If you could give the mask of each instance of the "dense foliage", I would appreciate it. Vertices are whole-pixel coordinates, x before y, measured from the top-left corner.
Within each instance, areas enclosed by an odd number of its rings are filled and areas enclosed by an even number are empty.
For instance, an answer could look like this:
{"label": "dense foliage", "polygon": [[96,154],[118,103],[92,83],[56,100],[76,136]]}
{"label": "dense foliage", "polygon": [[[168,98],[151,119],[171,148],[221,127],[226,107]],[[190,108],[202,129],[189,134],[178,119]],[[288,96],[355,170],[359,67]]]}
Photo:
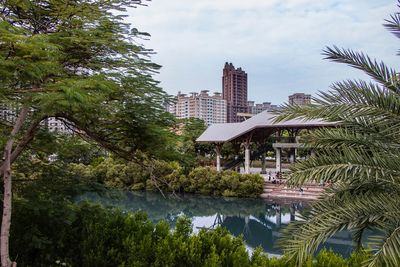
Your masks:
{"label": "dense foliage", "polygon": [[[123,16],[115,14],[117,9],[121,15],[127,8],[139,5],[141,0],[127,1],[72,1],[68,0],[61,4],[56,0],[34,1],[24,0],[0,2],[1,15],[0,20],[0,103],[16,116],[23,107],[29,110],[16,144],[26,148],[40,128],[41,122],[50,117],[56,117],[70,126],[72,130],[78,130],[80,134],[117,153],[127,157],[139,149],[153,154],[168,156],[169,140],[172,136],[168,130],[173,124],[173,117],[164,112],[163,105],[169,98],[151,77],[160,67],[149,60],[152,51],[145,48],[139,43],[134,41],[149,35],[123,22]],[[0,126],[10,129],[13,125],[13,119],[0,117]]]}
{"label": "dense foliage", "polygon": [[[268,259],[259,249],[255,251],[252,257],[248,257],[242,240],[234,238],[223,229],[212,231],[202,231],[198,234],[189,236],[192,228],[187,220],[181,219],[176,222],[176,232],[171,232],[166,222],[161,222],[156,225],[149,222],[144,213],[128,214],[129,206],[120,207],[125,211],[103,209],[98,206],[92,206],[86,203],[72,204],[69,199],[83,191],[88,183],[75,176],[62,165],[55,164],[43,165],[36,161],[34,168],[40,171],[40,176],[28,182],[16,180],[16,195],[11,236],[11,259],[18,257],[19,266],[186,266],[190,264],[198,266],[296,266],[287,262],[287,258],[277,259]],[[221,208],[225,214],[248,214],[254,208],[261,209],[255,205],[260,203],[250,199],[244,200],[239,208],[234,201],[228,210],[218,199],[193,201],[191,210],[201,208],[204,215],[213,215]],[[344,266],[360,266],[361,260],[353,256],[351,260],[346,260],[330,252],[321,252],[318,258],[318,264],[310,259],[307,266],[337,266],[337,262]],[[142,208],[151,212],[152,218],[163,219],[164,217],[156,214],[155,206],[163,210],[162,215],[166,209],[171,210],[171,214],[179,214],[180,206],[171,207],[157,197],[152,201],[152,194],[148,194],[145,199],[149,206]],[[116,206],[112,201],[105,206]],[[207,201],[213,206],[203,206]],[[118,195],[116,202],[122,196]]]}
{"label": "dense foliage", "polygon": [[242,174],[232,171],[228,171],[218,172],[214,169],[209,167],[199,167],[192,170],[187,174],[183,173],[183,169],[177,162],[153,161],[144,167],[134,162],[119,162],[111,158],[107,158],[96,165],[71,164],[66,165],[72,173],[85,180],[104,184],[110,188],[117,188],[135,190],[159,190],[167,192],[172,191],[176,192],[197,193],[219,196],[253,197],[257,197],[262,193],[264,180],[263,177],[257,174]]}
{"label": "dense foliage", "polygon": [[[327,121],[336,122],[342,127],[327,129],[321,129],[310,134],[307,139],[317,150],[316,155],[291,167],[289,183],[297,185],[313,180],[322,181],[332,180],[335,184],[313,207],[303,220],[290,225],[282,242],[286,252],[300,264],[305,262],[314,252],[320,244],[337,232],[347,229],[352,232],[355,243],[361,248],[363,244],[361,241],[365,230],[369,228],[378,228],[378,235],[369,238],[372,255],[365,264],[371,266],[400,266],[400,153],[400,81],[398,71],[387,67],[384,63],[373,60],[364,54],[334,47],[326,49],[324,53],[330,60],[349,65],[364,72],[376,82],[348,81],[335,83],[330,92],[321,92],[319,98],[314,99],[315,103],[306,107],[288,106],[279,119],[297,118],[310,119],[321,118]],[[396,13],[384,25],[399,38],[400,36],[400,13]]]}
{"label": "dense foliage", "polygon": [[[175,230],[171,231],[167,222],[161,221],[156,224],[151,223],[144,213],[127,214],[117,210],[110,210],[84,203],[79,205],[67,204],[67,202],[52,201],[44,198],[31,201],[20,199],[16,201],[11,236],[11,258],[18,258],[19,266],[167,266],[236,266],[240,267],[253,266],[295,266],[293,262],[288,262],[286,257],[269,259],[260,249],[256,249],[253,254],[249,257],[242,239],[233,237],[225,230],[221,228],[209,231],[201,230],[196,234],[192,234],[192,227],[190,221],[184,218],[178,219]],[[354,254],[348,261],[331,252],[321,251],[314,261],[310,260],[305,266],[327,267],[334,266],[359,266],[364,256],[360,254]]]}
{"label": "dense foliage", "polygon": [[213,144],[200,144],[195,140],[206,130],[207,126],[203,120],[196,118],[189,118],[185,119],[178,119],[176,127],[174,130],[179,137],[176,146],[176,150],[183,156],[178,159],[180,163],[184,168],[185,170],[189,170],[199,165],[200,162],[205,162],[209,161],[209,157],[205,156],[215,153]]}
{"label": "dense foliage", "polygon": [[175,124],[172,115],[165,112],[164,104],[170,100],[168,95],[160,88],[152,76],[161,67],[150,61],[152,51],[143,47],[139,40],[150,35],[139,31],[123,21],[124,15],[128,8],[136,7],[141,4],[142,0],[82,0],[78,1],[72,0],[9,0],[0,2],[0,105],[10,116],[0,116],[0,151],[2,155],[0,162],[0,173],[4,180],[3,213],[0,240],[1,266],[8,267],[14,265],[10,260],[8,254],[9,227],[11,222],[12,206],[12,165],[19,156],[29,148],[50,117],[56,118],[81,137],[95,142],[100,146],[125,158],[133,159],[138,151],[154,157],[174,158],[175,136],[169,129]]}

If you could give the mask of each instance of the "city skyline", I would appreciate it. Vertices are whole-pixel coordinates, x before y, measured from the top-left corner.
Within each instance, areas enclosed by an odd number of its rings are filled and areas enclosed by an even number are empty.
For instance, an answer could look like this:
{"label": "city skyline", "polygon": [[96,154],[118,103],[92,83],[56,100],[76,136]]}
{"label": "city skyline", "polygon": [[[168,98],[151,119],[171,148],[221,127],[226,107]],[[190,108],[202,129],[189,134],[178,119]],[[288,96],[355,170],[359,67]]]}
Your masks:
{"label": "city skyline", "polygon": [[[287,102],[287,96],[299,92],[315,95],[318,90],[326,91],[332,83],[350,78],[365,79],[365,75],[358,71],[345,68],[339,64],[323,60],[322,52],[325,47],[335,45],[367,53],[373,58],[384,61],[393,67],[396,63],[397,43],[395,37],[389,35],[382,25],[384,21],[396,6],[396,2],[391,0],[368,0],[360,1],[330,0],[324,1],[302,0],[269,1],[251,0],[244,2],[236,0],[230,1],[225,0],[215,1],[208,0],[196,1],[170,0],[145,2],[150,6],[130,10],[126,20],[139,30],[152,34],[149,41],[140,40],[146,47],[154,49],[157,54],[152,57],[153,61],[163,66],[160,73],[154,77],[161,82],[160,86],[169,94],[176,95],[178,91],[189,92],[204,89],[220,92],[220,65],[227,61],[245,69],[249,76],[248,86],[249,90],[248,99],[267,101],[279,104]],[[383,42],[386,49],[381,49]]]}

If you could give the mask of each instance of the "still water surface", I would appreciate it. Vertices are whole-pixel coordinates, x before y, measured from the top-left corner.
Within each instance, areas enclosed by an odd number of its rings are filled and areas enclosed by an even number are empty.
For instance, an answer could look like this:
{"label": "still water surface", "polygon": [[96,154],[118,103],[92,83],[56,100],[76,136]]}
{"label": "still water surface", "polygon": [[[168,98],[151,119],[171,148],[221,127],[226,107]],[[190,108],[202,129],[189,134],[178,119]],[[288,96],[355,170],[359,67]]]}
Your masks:
{"label": "still water surface", "polygon": [[[195,195],[166,196],[165,199],[160,193],[131,191],[125,192],[117,192],[103,194],[91,192],[86,193],[78,198],[77,201],[87,200],[93,202],[97,202],[108,207],[117,207],[125,211],[145,211],[148,215],[149,219],[155,222],[162,220],[168,221],[171,226],[174,227],[179,216],[186,216],[192,219],[194,233],[203,228],[211,229],[219,225],[223,226],[232,234],[236,236],[242,234],[249,250],[251,251],[259,245],[270,255],[280,255],[281,251],[273,245],[280,236],[280,230],[292,221],[300,219],[297,216],[308,208],[308,203],[296,200],[269,201],[258,199],[249,199],[214,197]],[[334,237],[329,239],[324,246],[346,257],[350,255],[353,248],[349,232],[341,232]]]}

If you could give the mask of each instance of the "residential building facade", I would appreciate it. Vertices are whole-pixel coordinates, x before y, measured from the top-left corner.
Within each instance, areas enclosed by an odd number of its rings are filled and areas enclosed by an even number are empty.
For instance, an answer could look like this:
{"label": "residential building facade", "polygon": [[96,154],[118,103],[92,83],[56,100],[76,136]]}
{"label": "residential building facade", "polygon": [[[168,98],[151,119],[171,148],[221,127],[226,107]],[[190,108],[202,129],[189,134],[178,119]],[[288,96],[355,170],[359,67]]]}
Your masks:
{"label": "residential building facade", "polygon": [[50,132],[55,132],[65,134],[72,134],[73,131],[67,127],[63,121],[59,120],[54,117],[49,117],[45,122],[46,127],[47,127]]}
{"label": "residential building facade", "polygon": [[[49,117],[41,122],[41,127],[46,128],[51,132],[55,132],[63,134],[72,134],[73,132],[72,130],[67,127],[66,126],[63,121],[59,120],[54,117]],[[0,103],[0,121],[3,121],[11,124],[15,122],[17,118],[18,108],[15,106],[9,105],[11,104]]]}
{"label": "residential building facade", "polygon": [[248,97],[248,88],[247,73],[241,68],[236,69],[232,63],[226,62],[223,70],[222,85],[222,91],[223,99],[226,100],[227,106],[227,122],[230,123],[239,122],[244,119],[238,116],[237,117],[237,113],[247,113]]}
{"label": "residential building facade", "polygon": [[264,102],[259,104],[255,104],[255,101],[248,101],[248,113],[253,114],[257,114],[267,110],[269,111],[278,109],[278,106],[276,105],[272,105],[271,102]]}
{"label": "residential building facade", "polygon": [[221,93],[214,93],[214,95],[209,95],[209,90],[203,90],[199,93],[195,92],[190,93],[189,95],[183,94],[179,92],[176,98],[176,102],[168,106],[168,111],[173,114],[178,118],[197,118],[201,119],[205,121],[207,125],[218,123],[226,123],[227,113],[226,101],[222,97]]}
{"label": "residential building facade", "polygon": [[4,104],[5,103],[0,103],[0,120],[5,121],[3,122],[11,123],[15,122],[15,121],[17,117],[17,108],[10,105]]}
{"label": "residential building facade", "polygon": [[311,95],[309,94],[300,93],[296,93],[289,96],[289,104],[292,105],[306,105],[311,104]]}

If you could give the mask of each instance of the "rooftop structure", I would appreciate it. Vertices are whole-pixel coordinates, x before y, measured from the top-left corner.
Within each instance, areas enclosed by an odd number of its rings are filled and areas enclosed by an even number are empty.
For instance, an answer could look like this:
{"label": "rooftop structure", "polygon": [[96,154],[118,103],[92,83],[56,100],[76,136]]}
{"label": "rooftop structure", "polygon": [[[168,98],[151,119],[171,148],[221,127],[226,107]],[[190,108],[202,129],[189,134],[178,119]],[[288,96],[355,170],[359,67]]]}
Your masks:
{"label": "rooftop structure", "polygon": [[[281,173],[281,157],[283,149],[289,149],[290,158],[290,162],[294,162],[296,157],[296,149],[304,147],[300,142],[296,135],[303,129],[308,129],[324,127],[334,127],[339,124],[336,122],[327,122],[319,119],[309,120],[294,119],[285,121],[275,122],[275,115],[269,111],[264,111],[240,123],[235,123],[215,124],[208,127],[196,141],[206,143],[214,143],[216,146],[217,159],[216,161],[217,171],[221,171],[221,166],[220,162],[222,144],[227,142],[238,143],[242,145],[245,149],[244,158],[244,173],[250,173],[250,157],[251,153],[250,148],[252,143],[265,144],[270,136],[275,134],[275,141],[273,144],[276,156],[276,173]],[[281,132],[286,129],[289,133],[289,138],[282,138]],[[262,156],[263,160],[261,173],[265,173],[266,168],[265,161],[265,156]],[[235,166],[243,160],[239,158],[227,165]],[[266,154],[265,150],[260,153]]]}
{"label": "rooftop structure", "polygon": [[240,123],[227,124],[215,124],[210,126],[206,130],[196,141],[200,142],[221,143],[235,141],[240,141],[246,138],[250,133],[253,138],[260,137],[269,136],[274,132],[280,129],[288,129],[286,128],[299,129],[316,128],[321,127],[334,126],[338,123],[328,122],[320,120],[306,120],[308,121],[297,119],[278,122],[274,122],[275,115],[268,111],[264,111]]}

